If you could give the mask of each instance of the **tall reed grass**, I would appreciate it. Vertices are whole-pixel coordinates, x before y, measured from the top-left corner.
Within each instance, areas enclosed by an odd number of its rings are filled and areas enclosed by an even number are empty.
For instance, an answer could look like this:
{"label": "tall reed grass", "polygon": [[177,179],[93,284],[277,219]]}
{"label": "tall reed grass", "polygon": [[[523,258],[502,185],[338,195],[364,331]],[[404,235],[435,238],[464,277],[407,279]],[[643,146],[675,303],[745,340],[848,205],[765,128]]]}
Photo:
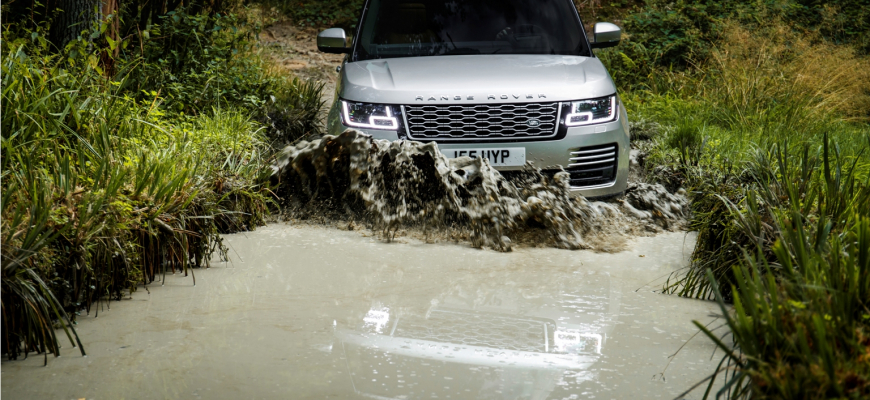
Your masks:
{"label": "tall reed grass", "polygon": [[716,334],[698,323],[698,327],[726,354],[715,373],[708,379],[706,396],[737,398],[866,398],[870,393],[870,186],[870,60],[847,47],[825,42],[812,33],[773,20],[753,30],[726,21],[722,36],[708,59],[696,61],[696,68],[681,72],[663,71],[653,77],[648,90],[625,95],[628,104],[642,116],[665,125],[646,162],[656,173],[646,175],[690,188],[693,212],[690,228],[699,232],[691,266],[672,275],[664,287],[664,292],[719,302],[728,331]]}
{"label": "tall reed grass", "polygon": [[[678,275],[666,285],[666,291],[690,297],[713,299],[705,271],[712,267],[726,300],[730,299],[731,269],[739,260],[743,248],[760,243],[770,260],[776,228],[772,212],[788,202],[763,205],[751,197],[759,194],[743,190],[760,185],[759,178],[770,174],[769,170],[759,167],[774,158],[773,149],[786,145],[792,149],[787,156],[805,163],[798,191],[805,194],[816,177],[811,175],[824,139],[837,145],[839,158],[857,161],[856,174],[865,178],[870,157],[866,150],[870,127],[865,116],[870,108],[870,58],[857,56],[851,49],[821,42],[811,34],[802,36],[777,23],[750,35],[745,29],[728,22],[722,42],[700,69],[683,73],[662,74],[660,86],[670,86],[672,90],[663,94],[644,92],[626,96],[628,102],[648,118],[663,122],[668,128],[647,160],[670,173],[651,174],[661,180],[675,177],[692,190],[694,215],[691,226],[699,235],[692,268]],[[738,213],[755,212],[762,218],[752,232],[733,222],[736,208]]]}
{"label": "tall reed grass", "polygon": [[[772,148],[773,158],[760,158],[754,164],[756,185],[746,191],[747,202],[758,205],[743,209],[723,199],[730,211],[730,216],[742,232],[754,239],[754,245],[747,246],[731,268],[733,276],[729,294],[733,309],[728,309],[714,269],[707,269],[705,278],[725,317],[731,344],[696,321],[696,325],[725,353],[707,388],[708,396],[718,375],[723,374],[725,383],[716,395],[726,395],[731,398],[863,398],[870,396],[870,180],[866,175],[867,164],[845,158],[826,139],[818,153],[805,148],[794,157],[786,144]],[[769,218],[772,226],[766,230],[764,220]]]}
{"label": "tall reed grass", "polygon": [[2,351],[11,359],[33,352],[60,355],[60,344],[54,327],[62,327],[72,344],[85,354],[71,323],[78,310],[97,311],[94,307],[100,301],[120,298],[140,285],[156,281],[172,270],[190,274],[195,285],[192,267],[207,266],[212,252],[226,253],[218,234],[250,229],[263,223],[270,203],[266,149],[261,126],[239,111],[220,109],[194,117],[168,114],[156,92],[149,101],[136,100],[119,91],[125,82],[106,78],[91,64],[49,52],[34,33],[34,40],[5,40],[2,46],[2,216],[0,220],[2,243]]}

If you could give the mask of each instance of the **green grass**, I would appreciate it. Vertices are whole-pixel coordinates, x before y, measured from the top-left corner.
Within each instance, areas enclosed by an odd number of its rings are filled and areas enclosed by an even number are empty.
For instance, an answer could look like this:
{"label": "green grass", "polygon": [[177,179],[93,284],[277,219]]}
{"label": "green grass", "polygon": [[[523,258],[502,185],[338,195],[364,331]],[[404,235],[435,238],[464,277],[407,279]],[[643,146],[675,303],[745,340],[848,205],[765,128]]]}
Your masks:
{"label": "green grass", "polygon": [[[55,328],[60,326],[74,347],[85,354],[71,321],[80,310],[97,312],[97,302],[118,299],[142,285],[159,280],[169,271],[181,271],[195,280],[193,268],[207,266],[213,252],[225,253],[219,234],[247,230],[263,224],[272,198],[268,186],[268,160],[270,148],[263,127],[244,109],[214,109],[195,115],[175,114],[156,93],[145,101],[126,94],[124,77],[106,78],[88,62],[78,62],[48,51],[36,33],[32,39],[5,39],[2,50],[2,213],[0,229],[2,236],[2,351],[12,359],[32,352],[59,355],[61,347]],[[319,103],[319,90],[312,99]]]}
{"label": "green grass", "polygon": [[[706,269],[706,279],[726,318],[731,346],[695,321],[726,355],[715,375],[724,374],[725,386],[719,393],[734,398],[866,398],[870,393],[870,181],[858,175],[859,162],[842,156],[823,139],[823,150],[817,155],[798,152],[799,157],[791,157],[787,146],[773,148],[774,158],[758,161],[757,186],[746,191],[748,203],[757,204],[744,210],[724,199],[739,230],[754,239],[754,245],[746,246],[731,268],[730,302],[734,309],[726,308],[720,281],[711,269]],[[775,228],[769,233],[762,227],[767,216]]]}
{"label": "green grass", "polygon": [[[870,61],[848,48],[820,42],[810,33],[795,33],[775,23],[748,36],[742,28],[733,26],[705,60],[698,61],[695,68],[678,72],[661,70],[650,76],[645,86],[622,94],[633,118],[660,124],[660,128],[645,133],[646,176],[670,187],[683,186],[690,191],[693,213],[689,228],[699,232],[690,267],[673,274],[662,289],[666,293],[716,301],[721,307],[728,329],[714,333],[698,325],[725,355],[707,384],[707,396],[738,398],[865,398],[870,395],[870,174],[870,125],[867,118]],[[818,70],[818,60],[826,59],[826,70]]]}

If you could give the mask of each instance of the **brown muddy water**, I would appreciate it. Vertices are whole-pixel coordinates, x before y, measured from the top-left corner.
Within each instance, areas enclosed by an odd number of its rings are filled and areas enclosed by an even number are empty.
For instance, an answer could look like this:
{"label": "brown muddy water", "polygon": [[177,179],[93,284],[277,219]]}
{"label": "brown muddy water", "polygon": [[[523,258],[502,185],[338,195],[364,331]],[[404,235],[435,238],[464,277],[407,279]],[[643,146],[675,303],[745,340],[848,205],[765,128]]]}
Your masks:
{"label": "brown muddy water", "polygon": [[[692,234],[669,232],[631,239],[630,250],[616,253],[521,247],[510,253],[475,249],[466,245],[426,243],[407,237],[389,243],[363,231],[347,231],[302,224],[272,224],[253,232],[225,236],[231,251],[230,262],[213,262],[211,269],[196,271],[196,284],[179,274],[167,276],[165,285],[154,284],[100,312],[99,317],[81,316],[77,328],[89,355],[85,358],[67,344],[44,368],[42,356],[2,363],[2,396],[6,399],[202,399],[343,398],[407,399],[430,398],[481,399],[672,398],[711,373],[719,357],[712,361],[713,344],[696,333],[692,319],[717,326],[715,304],[653,293],[667,274],[685,265],[695,240]],[[698,388],[686,398],[699,398],[704,391]]]}
{"label": "brown muddy water", "polygon": [[290,217],[339,221],[358,219],[388,240],[402,227],[424,231],[423,237],[440,236],[452,230],[460,230],[473,247],[511,251],[516,240],[522,245],[547,246],[570,249],[590,249],[610,251],[620,248],[612,239],[621,235],[680,229],[689,213],[688,200],[683,189],[675,194],[667,192],[663,186],[632,181],[622,197],[614,202],[591,202],[571,195],[570,175],[562,169],[547,173],[528,163],[518,179],[507,179],[484,159],[464,157],[449,159],[439,151],[436,143],[378,140],[359,131],[347,130],[338,135],[289,145],[279,154],[273,168],[273,181]]}

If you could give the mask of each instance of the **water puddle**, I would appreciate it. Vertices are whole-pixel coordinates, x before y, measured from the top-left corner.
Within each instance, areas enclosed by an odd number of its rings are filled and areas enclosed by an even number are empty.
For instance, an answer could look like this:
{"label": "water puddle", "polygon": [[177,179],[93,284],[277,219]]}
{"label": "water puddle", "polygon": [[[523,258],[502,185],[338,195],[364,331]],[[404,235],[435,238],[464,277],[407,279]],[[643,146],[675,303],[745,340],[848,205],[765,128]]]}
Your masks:
{"label": "water puddle", "polygon": [[[431,244],[407,236],[390,243],[363,231],[345,231],[303,224],[273,224],[250,233],[227,235],[232,260],[197,272],[197,286],[182,276],[168,276],[166,283],[135,292],[130,300],[111,303],[111,311],[100,313],[99,319],[83,316],[77,326],[90,355],[82,358],[66,345],[63,355],[42,368],[42,357],[2,363],[2,394],[11,398],[166,398],[170,399],[305,398],[366,398],[389,399],[446,398],[551,399],[600,398],[672,398],[709,374],[715,367],[712,344],[700,336],[688,341],[697,331],[691,320],[717,325],[715,304],[652,293],[670,272],[685,265],[695,239],[691,234],[667,233],[630,240],[630,251],[607,253],[539,248],[515,248],[513,252],[483,251],[456,244]],[[699,398],[704,390],[697,390],[687,398]]]}

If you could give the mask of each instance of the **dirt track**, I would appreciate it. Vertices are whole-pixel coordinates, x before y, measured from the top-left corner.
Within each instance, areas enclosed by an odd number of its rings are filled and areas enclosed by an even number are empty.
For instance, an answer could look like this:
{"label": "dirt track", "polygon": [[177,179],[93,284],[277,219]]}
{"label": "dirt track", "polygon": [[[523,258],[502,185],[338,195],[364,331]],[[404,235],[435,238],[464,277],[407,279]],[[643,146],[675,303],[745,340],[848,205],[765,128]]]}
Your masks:
{"label": "dirt track", "polygon": [[303,79],[318,81],[324,83],[323,98],[327,107],[332,103],[335,93],[335,87],[338,76],[336,68],[340,66],[344,55],[322,53],[317,50],[316,41],[317,31],[311,28],[300,28],[287,21],[282,21],[265,28],[260,35],[260,42],[266,51],[266,54],[274,60],[276,66]]}

